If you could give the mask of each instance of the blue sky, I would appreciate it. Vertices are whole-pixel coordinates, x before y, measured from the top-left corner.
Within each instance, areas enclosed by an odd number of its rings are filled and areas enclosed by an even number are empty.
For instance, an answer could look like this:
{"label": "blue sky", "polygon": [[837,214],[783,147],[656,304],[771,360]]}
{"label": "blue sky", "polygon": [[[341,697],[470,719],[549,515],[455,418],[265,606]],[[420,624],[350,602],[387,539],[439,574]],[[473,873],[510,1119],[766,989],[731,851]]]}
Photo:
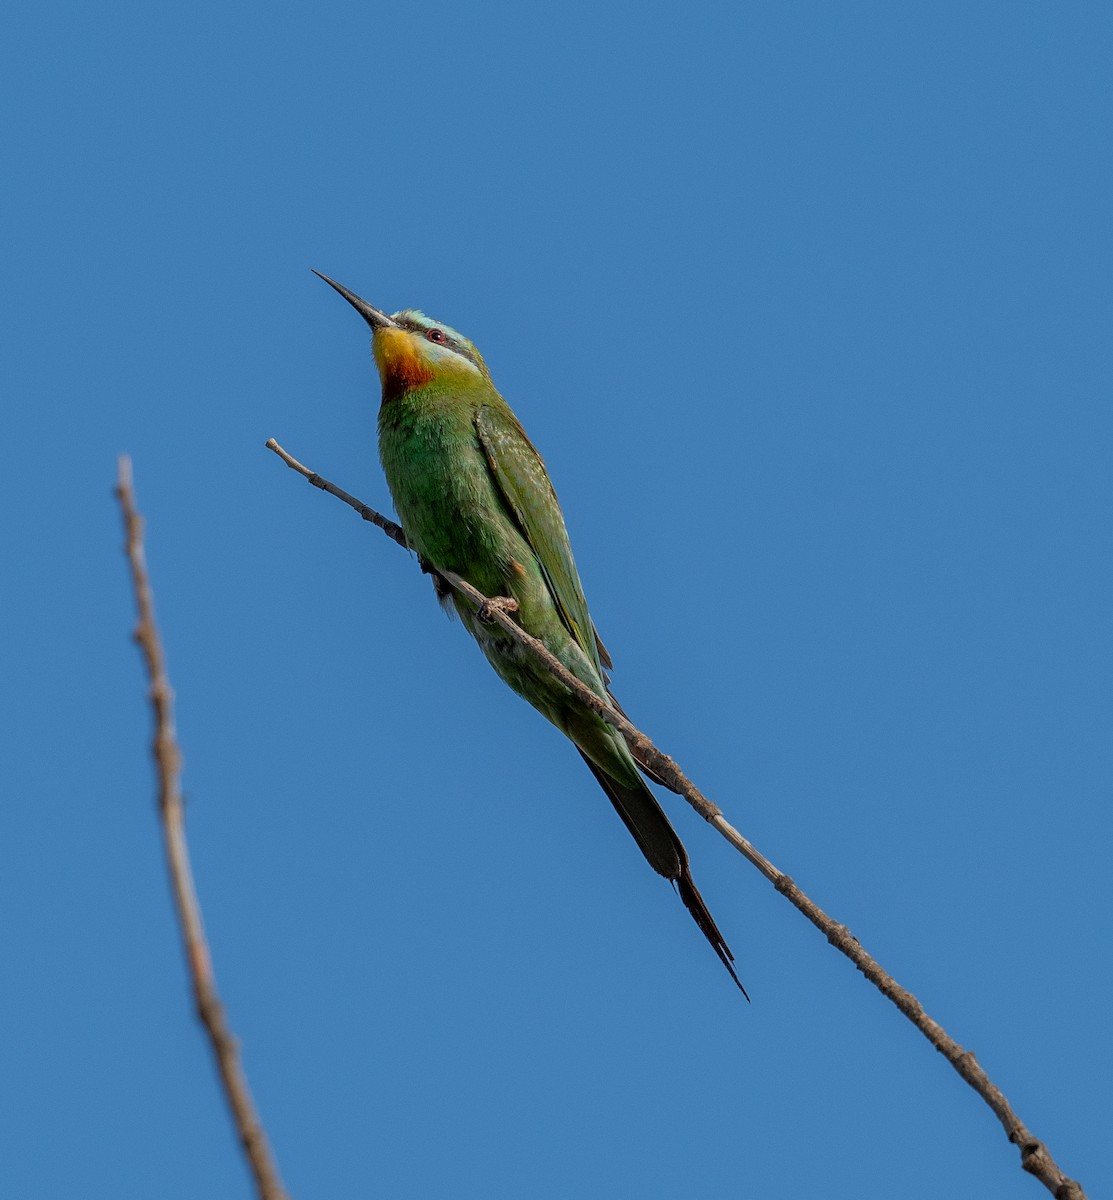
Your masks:
{"label": "blue sky", "polygon": [[417,305],[472,337],[551,468],[623,706],[761,849],[858,937],[985,1066],[1031,1128],[1094,1197],[1108,1191],[1111,794],[1110,7],[1096,4],[610,5],[76,5],[44,2],[2,17],[4,513],[2,829],[3,1194],[22,1197],[249,1197],[250,1190],[190,1007],[153,811],[147,713],[112,487],[117,453],[131,453],[186,758],[190,840],[220,984],[290,1193],[403,1197],[1038,1196],[990,1112],[902,1018],[678,798],[664,797],[754,1002],[744,1004],[666,885],[653,875],[570,746],[502,686],[407,556],[263,450],[268,436],[369,503],[390,511],[373,441],[377,388],[364,325],[308,268],[318,267],[388,310]]}

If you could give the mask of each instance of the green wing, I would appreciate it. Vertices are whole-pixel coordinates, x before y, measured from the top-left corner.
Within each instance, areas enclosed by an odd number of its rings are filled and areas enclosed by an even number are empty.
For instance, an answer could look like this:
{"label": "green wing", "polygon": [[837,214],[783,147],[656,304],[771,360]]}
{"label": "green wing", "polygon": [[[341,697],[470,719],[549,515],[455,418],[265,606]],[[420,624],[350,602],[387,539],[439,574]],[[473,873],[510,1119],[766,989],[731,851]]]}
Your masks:
{"label": "green wing", "polygon": [[604,667],[611,667],[610,659],[593,626],[574,561],[560,506],[542,460],[510,409],[482,406],[477,411],[475,421],[478,438],[499,491],[539,562],[550,592],[566,627],[604,677]]}

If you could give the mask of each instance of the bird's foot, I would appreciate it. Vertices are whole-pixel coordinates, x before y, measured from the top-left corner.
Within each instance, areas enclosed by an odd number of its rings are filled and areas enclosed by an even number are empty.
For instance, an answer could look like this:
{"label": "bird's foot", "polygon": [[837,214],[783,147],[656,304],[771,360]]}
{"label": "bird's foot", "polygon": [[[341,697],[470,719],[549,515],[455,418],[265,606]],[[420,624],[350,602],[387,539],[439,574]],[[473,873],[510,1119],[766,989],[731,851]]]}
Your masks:
{"label": "bird's foot", "polygon": [[508,614],[518,611],[519,605],[513,597],[495,597],[484,600],[480,605],[477,611],[478,620],[485,625],[494,622],[494,614],[496,610]]}

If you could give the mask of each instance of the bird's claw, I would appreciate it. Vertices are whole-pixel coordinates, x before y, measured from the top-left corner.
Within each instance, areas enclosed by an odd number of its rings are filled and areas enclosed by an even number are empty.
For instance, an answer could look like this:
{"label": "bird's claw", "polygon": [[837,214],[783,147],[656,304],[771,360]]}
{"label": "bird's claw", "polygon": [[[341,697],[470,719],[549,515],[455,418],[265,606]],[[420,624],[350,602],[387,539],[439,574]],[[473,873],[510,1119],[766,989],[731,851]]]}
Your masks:
{"label": "bird's claw", "polygon": [[519,607],[518,602],[511,597],[496,597],[484,600],[480,605],[477,611],[477,619],[484,624],[493,623],[495,610],[508,614],[516,612]]}

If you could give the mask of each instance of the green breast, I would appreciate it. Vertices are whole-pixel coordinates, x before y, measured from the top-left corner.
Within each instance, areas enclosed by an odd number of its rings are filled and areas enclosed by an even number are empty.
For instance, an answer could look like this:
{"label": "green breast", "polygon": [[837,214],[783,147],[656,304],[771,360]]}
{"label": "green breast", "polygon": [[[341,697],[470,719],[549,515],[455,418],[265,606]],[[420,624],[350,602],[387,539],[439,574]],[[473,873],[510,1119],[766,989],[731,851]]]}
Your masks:
{"label": "green breast", "polygon": [[379,413],[379,447],[383,468],[402,524],[414,549],[433,565],[459,573],[488,595],[506,594],[506,586],[513,573],[511,562],[532,554],[508,514],[494,484],[476,434],[474,416],[484,397],[472,400],[430,387],[385,402]]}

